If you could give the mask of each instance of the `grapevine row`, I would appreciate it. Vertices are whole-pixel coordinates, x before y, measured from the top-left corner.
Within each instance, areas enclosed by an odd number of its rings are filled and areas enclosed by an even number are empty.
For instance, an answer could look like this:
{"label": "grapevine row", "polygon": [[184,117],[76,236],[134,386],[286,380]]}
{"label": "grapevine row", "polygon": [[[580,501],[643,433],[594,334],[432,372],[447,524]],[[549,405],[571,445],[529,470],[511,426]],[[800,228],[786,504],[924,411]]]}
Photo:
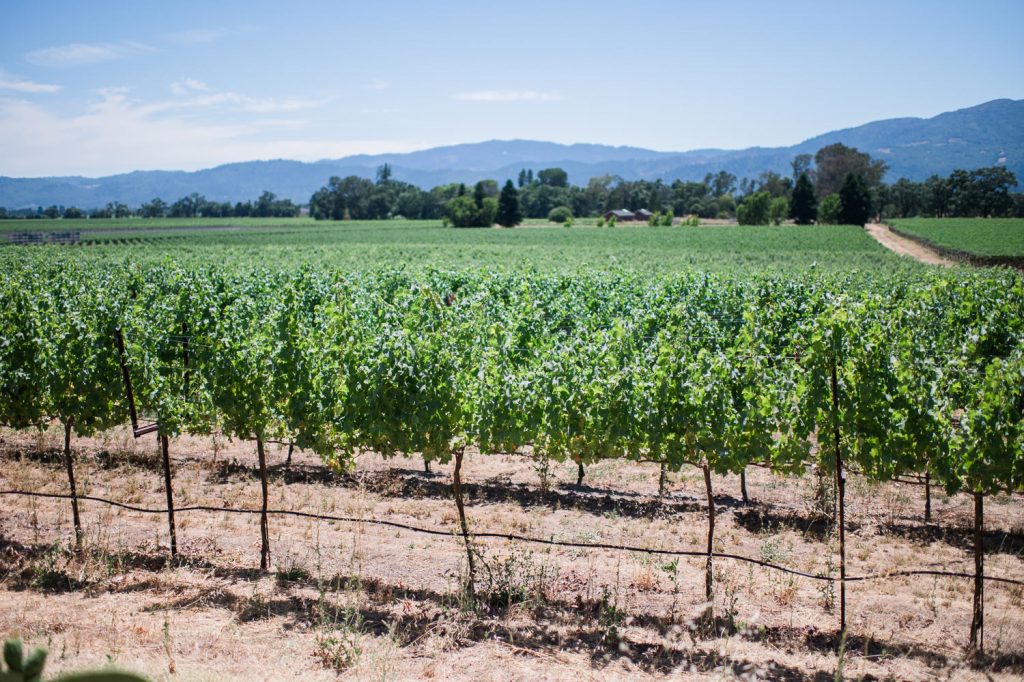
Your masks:
{"label": "grapevine row", "polygon": [[[419,453],[428,461],[455,462],[454,487],[472,575],[473,552],[461,498],[461,466],[467,446],[486,454],[528,449],[535,456],[587,464],[614,457],[660,462],[671,471],[693,463],[703,468],[710,502],[711,474],[742,473],[749,464],[766,462],[776,471],[799,474],[810,468],[835,474],[841,491],[844,462],[877,481],[914,473],[975,497],[979,524],[983,495],[1024,489],[1024,284],[1012,273],[917,275],[884,280],[863,275],[727,278],[703,275],[652,278],[620,274],[557,275],[384,271],[353,276],[305,268],[295,272],[253,269],[223,270],[172,265],[88,267],[71,260],[11,262],[0,276],[0,422],[20,429],[60,421],[69,451],[71,434],[88,435],[124,422],[127,410],[115,334],[121,333],[140,411],[158,421],[166,458],[166,437],[219,430],[231,437],[255,441],[265,471],[264,443],[282,439],[318,453],[330,464],[345,468],[363,449],[389,455]],[[710,596],[714,506],[710,504],[708,591]],[[262,565],[267,566],[269,543],[264,518]]]}

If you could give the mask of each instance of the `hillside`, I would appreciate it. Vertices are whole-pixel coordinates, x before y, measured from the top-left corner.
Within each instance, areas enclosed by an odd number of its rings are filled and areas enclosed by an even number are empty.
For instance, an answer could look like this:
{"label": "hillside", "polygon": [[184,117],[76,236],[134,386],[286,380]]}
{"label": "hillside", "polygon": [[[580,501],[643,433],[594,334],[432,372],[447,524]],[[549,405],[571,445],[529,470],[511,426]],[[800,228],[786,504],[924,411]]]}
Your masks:
{"label": "hillside", "polygon": [[140,171],[100,178],[70,177],[38,178],[0,178],[0,207],[17,208],[57,204],[93,208],[117,200],[134,206],[158,196],[169,201],[196,191],[218,202],[253,199],[264,189],[302,203],[332,175],[373,177],[376,168],[386,162],[392,166],[395,178],[427,188],[450,182],[474,182],[482,178],[513,179],[522,168],[563,167],[575,184],[585,184],[590,177],[609,174],[629,179],[696,180],[711,172],[726,170],[740,177],[754,177],[766,169],[788,174],[790,160],[799,153],[813,153],[823,146],[840,141],[884,160],[890,165],[889,181],[904,177],[919,181],[935,173],[945,175],[954,169],[994,165],[1000,161],[1024,179],[1024,100],[1002,99],[928,118],[902,118],[885,120],[815,136],[791,147],[732,150],[710,149],[681,152],[662,152],[639,148],[584,144],[567,145],[529,140],[493,141],[440,147],[403,154],[361,155],[311,163],[283,160],[240,162],[198,171]]}

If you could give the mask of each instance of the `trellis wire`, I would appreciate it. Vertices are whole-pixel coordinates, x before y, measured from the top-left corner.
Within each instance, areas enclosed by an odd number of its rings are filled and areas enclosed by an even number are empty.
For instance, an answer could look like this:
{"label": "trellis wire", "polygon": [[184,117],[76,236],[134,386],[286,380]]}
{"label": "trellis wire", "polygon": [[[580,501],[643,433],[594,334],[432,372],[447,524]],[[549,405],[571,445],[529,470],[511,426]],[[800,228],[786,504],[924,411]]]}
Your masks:
{"label": "trellis wire", "polygon": [[[805,572],[758,559],[737,554],[716,552],[713,556],[751,564],[808,579],[836,583],[864,582],[899,577],[928,576],[974,579],[973,573],[924,569],[901,570],[847,577],[842,581],[836,577]],[[666,556],[707,557],[707,551],[697,550],[652,548],[619,544],[565,541],[527,536],[511,533],[487,532],[472,532],[473,539],[497,539],[543,545],[581,549],[632,552]],[[384,526],[433,536],[454,537],[457,532],[411,525],[386,519],[353,517],[321,514],[296,510],[267,509],[267,515],[290,516],[320,520]],[[227,513],[246,515],[260,515],[262,510],[208,505],[194,505],[174,508],[176,513],[198,512]],[[166,514],[169,509],[141,507],[96,496],[78,495],[78,499],[105,504],[138,513],[157,514]],[[72,499],[68,494],[15,490],[0,490],[0,496],[16,496],[55,499]],[[984,580],[997,583],[1024,586],[1024,580],[985,575]]]}

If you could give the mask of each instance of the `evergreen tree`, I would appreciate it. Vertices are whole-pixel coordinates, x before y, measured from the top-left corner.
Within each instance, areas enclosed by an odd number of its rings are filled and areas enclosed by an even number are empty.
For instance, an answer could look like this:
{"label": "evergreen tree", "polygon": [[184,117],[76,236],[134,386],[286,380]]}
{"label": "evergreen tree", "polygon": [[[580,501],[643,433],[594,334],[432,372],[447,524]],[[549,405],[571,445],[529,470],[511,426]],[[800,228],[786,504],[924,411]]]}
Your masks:
{"label": "evergreen tree", "polygon": [[871,196],[864,178],[860,174],[848,173],[839,192],[840,204],[840,223],[844,224],[864,226],[870,217],[871,209]]}
{"label": "evergreen tree", "polygon": [[803,171],[799,176],[793,190],[790,211],[790,215],[797,224],[804,225],[811,224],[817,217],[817,203],[814,188],[807,173]]}
{"label": "evergreen tree", "polygon": [[497,223],[505,227],[513,227],[521,223],[523,217],[519,199],[519,194],[510,179],[505,184],[500,194],[496,219]]}

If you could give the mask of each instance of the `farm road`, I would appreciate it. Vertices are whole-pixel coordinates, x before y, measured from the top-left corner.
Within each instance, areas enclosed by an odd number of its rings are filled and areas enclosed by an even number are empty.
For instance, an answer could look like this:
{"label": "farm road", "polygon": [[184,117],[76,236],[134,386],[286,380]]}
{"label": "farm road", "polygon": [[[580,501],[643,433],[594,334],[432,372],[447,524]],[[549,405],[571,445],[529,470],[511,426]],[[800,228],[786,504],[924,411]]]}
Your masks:
{"label": "farm road", "polygon": [[908,256],[920,262],[931,265],[939,265],[949,267],[955,265],[954,261],[946,258],[929,248],[893,232],[887,225],[878,223],[869,223],[865,227],[869,234],[884,247],[899,255]]}

